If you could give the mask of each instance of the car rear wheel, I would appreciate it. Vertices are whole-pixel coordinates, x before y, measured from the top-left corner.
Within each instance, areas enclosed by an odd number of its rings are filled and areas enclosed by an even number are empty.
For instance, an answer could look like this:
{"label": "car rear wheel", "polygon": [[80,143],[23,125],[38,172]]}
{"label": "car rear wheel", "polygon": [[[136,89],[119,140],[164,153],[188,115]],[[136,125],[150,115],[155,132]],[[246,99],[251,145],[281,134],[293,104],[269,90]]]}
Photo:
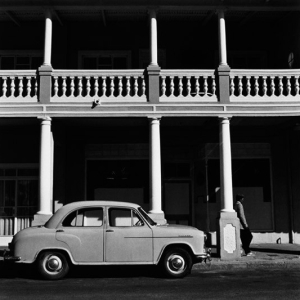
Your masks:
{"label": "car rear wheel", "polygon": [[165,253],[163,260],[163,267],[165,272],[168,277],[178,278],[182,278],[189,274],[191,272],[192,264],[192,260],[191,256],[187,250],[180,248],[172,248]]}
{"label": "car rear wheel", "polygon": [[65,255],[62,253],[54,251],[52,252],[49,251],[42,253],[39,257],[37,264],[39,274],[45,279],[54,280],[60,279],[66,276],[69,270],[69,265]]}

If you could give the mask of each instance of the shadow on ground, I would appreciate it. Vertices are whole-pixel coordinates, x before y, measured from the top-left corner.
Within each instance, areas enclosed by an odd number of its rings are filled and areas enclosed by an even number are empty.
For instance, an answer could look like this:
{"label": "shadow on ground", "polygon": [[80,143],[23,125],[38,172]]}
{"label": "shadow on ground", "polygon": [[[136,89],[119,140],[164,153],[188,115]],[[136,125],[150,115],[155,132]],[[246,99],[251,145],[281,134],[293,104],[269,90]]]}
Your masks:
{"label": "shadow on ground", "polygon": [[[119,278],[138,277],[142,277],[161,278],[165,277],[162,271],[159,267],[151,266],[70,266],[70,270],[67,277],[72,278]],[[19,278],[36,279],[40,279],[36,269],[36,264],[17,264],[9,262],[4,262],[3,259],[0,263],[0,278]]]}

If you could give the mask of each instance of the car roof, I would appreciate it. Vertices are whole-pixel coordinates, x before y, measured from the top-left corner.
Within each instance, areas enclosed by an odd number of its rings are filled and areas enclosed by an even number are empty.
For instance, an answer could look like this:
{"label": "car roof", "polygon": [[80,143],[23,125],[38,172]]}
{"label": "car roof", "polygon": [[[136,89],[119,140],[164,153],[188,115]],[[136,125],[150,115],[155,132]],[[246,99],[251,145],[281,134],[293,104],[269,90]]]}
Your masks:
{"label": "car roof", "polygon": [[78,209],[86,207],[105,206],[120,207],[128,207],[137,209],[140,205],[134,203],[126,202],[115,201],[105,200],[89,200],[87,201],[82,201],[74,202],[67,204],[63,206],[57,211],[55,213],[49,220],[46,224],[48,229],[49,228],[55,228],[66,214],[76,209]]}

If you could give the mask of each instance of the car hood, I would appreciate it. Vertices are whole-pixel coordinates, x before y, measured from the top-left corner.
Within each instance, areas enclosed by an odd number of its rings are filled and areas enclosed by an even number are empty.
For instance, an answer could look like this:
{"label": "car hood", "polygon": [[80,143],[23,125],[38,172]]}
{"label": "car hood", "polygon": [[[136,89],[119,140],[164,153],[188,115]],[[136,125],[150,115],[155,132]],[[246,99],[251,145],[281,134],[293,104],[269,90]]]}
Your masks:
{"label": "car hood", "polygon": [[154,237],[170,237],[168,236],[177,237],[187,237],[204,236],[204,233],[196,228],[191,226],[171,224],[165,224],[163,225],[157,225],[153,227],[153,231]]}

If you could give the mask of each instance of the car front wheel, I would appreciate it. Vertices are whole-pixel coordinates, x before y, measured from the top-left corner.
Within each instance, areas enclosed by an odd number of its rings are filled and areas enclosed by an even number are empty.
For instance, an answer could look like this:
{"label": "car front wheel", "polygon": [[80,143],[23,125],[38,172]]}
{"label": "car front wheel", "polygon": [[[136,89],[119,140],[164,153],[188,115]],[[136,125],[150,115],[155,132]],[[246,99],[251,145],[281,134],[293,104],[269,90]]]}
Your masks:
{"label": "car front wheel", "polygon": [[54,251],[52,252],[45,252],[40,255],[37,264],[39,274],[45,279],[54,280],[60,279],[66,276],[69,270],[69,265],[65,255],[59,252]]}
{"label": "car front wheel", "polygon": [[164,256],[163,263],[163,267],[165,272],[168,277],[178,278],[182,278],[189,274],[191,272],[192,264],[192,260],[191,256],[187,250],[179,248],[174,248],[167,251]]}

